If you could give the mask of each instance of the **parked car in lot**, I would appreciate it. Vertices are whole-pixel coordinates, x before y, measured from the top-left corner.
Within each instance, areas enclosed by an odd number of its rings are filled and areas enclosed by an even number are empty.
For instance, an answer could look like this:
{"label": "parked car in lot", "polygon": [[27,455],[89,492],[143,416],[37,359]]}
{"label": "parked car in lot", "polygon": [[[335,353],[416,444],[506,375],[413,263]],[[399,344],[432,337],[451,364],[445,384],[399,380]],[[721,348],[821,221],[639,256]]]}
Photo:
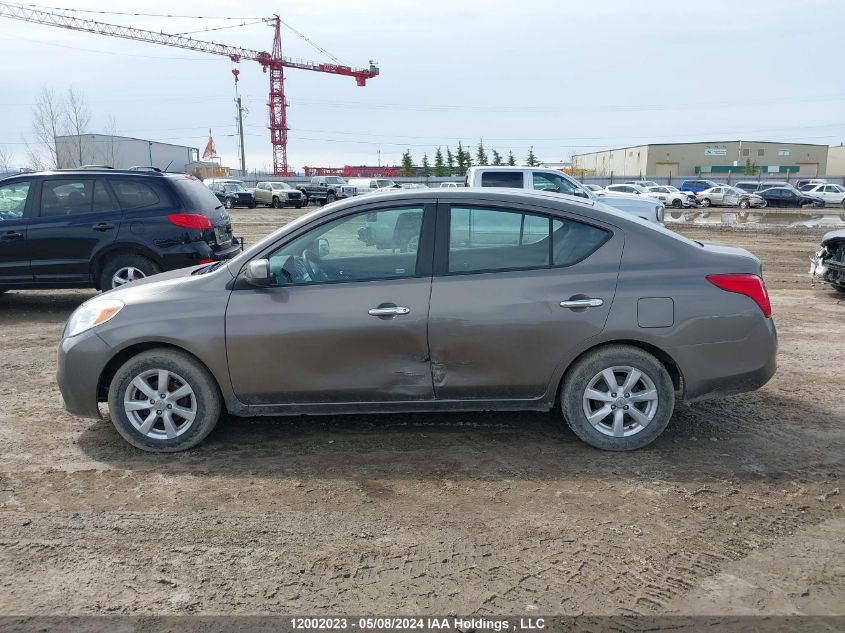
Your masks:
{"label": "parked car in lot", "polygon": [[262,182],[258,182],[253,190],[255,198],[257,204],[265,204],[277,208],[281,208],[289,206],[300,208],[304,205],[305,199],[302,192],[285,182],[273,181],[271,182],[266,181]]}
{"label": "parked car in lot", "polygon": [[766,200],[756,193],[750,193],[738,188],[725,185],[721,185],[698,193],[697,197],[702,207],[718,206],[739,207],[743,209],[747,209],[753,207],[764,207],[767,205]]}
{"label": "parked car in lot", "polygon": [[26,173],[0,180],[0,290],[72,287],[108,290],[159,272],[231,258],[241,250],[239,242],[233,237],[229,215],[214,194],[198,180],[190,176],[147,171],[85,169]]}
{"label": "parked car in lot", "polygon": [[794,182],[794,187],[802,191],[805,185],[812,185],[827,184],[827,180],[816,178],[799,178]]}
{"label": "parked car in lot", "polygon": [[440,184],[440,188],[457,188],[461,186],[460,183],[456,182],[441,182]]}
{"label": "parked car in lot", "polygon": [[333,202],[337,200],[357,195],[357,191],[356,187],[347,183],[342,177],[336,176],[317,176],[312,178],[308,184],[300,185],[299,189],[305,198],[305,204],[316,202],[321,205]]}
{"label": "parked car in lot", "polygon": [[699,192],[719,185],[720,184],[710,180],[696,179],[685,179],[687,180],[682,180],[678,187],[680,191],[696,194]]}
{"label": "parked car in lot", "polygon": [[758,193],[767,189],[778,187],[784,187],[793,188],[789,183],[782,181],[739,181],[732,186],[750,193]]}
{"label": "parked car in lot", "polygon": [[364,194],[373,192],[379,190],[388,189],[397,189],[401,187],[391,179],[381,178],[353,178],[348,181],[349,185],[355,186],[358,194]]}
{"label": "parked car in lot", "polygon": [[776,207],[801,208],[808,206],[815,208],[823,208],[825,204],[821,198],[808,195],[789,186],[790,187],[775,187],[766,189],[758,192],[758,195],[766,201],[767,206]]}
{"label": "parked car in lot", "polygon": [[820,248],[811,259],[810,275],[813,280],[829,284],[838,291],[845,293],[845,230],[837,230],[826,233],[822,238]]}
{"label": "parked car in lot", "polygon": [[634,181],[627,181],[622,184],[627,184],[636,185],[643,188],[646,188],[658,186],[658,182],[647,180],[638,180]]}
{"label": "parked car in lot", "polygon": [[503,166],[484,166],[468,168],[465,183],[468,187],[514,188],[544,191],[591,200],[595,203],[603,203],[615,208],[638,216],[650,222],[663,223],[665,210],[664,204],[649,197],[619,193],[610,193],[605,191],[593,192],[571,177],[555,169]]}
{"label": "parked car in lot", "polygon": [[647,196],[658,200],[665,204],[666,204],[668,197],[666,193],[650,191],[644,187],[634,184],[612,184],[605,187],[605,191],[612,194],[617,193],[628,194],[640,196]]}
{"label": "parked car in lot", "polygon": [[402,183],[399,185],[401,189],[413,190],[416,189],[429,189],[430,187],[423,183]]}
{"label": "parked car in lot", "polygon": [[654,186],[649,186],[644,189],[652,194],[660,194],[665,195],[664,204],[673,208],[678,209],[698,206],[698,202],[694,194],[687,192],[683,192],[676,188],[669,185],[658,185]]}
{"label": "parked car in lot", "polygon": [[814,184],[810,183],[800,190],[804,194],[821,198],[824,202],[826,206],[841,206],[845,209],[845,187],[833,184]]}
{"label": "parked car in lot", "polygon": [[215,182],[208,185],[208,187],[223,204],[228,209],[232,209],[236,207],[242,207],[255,208],[256,204],[255,198],[253,192],[245,188],[241,182]]}
{"label": "parked car in lot", "polygon": [[[99,418],[98,404],[107,401],[112,424],[130,444],[148,451],[169,452],[192,448],[210,433],[224,410],[236,416],[475,410],[562,409],[563,417],[580,439],[603,450],[632,450],[653,442],[669,423],[676,402],[754,390],[768,381],[776,368],[776,332],[758,258],[741,248],[702,244],[587,199],[537,191],[461,189],[362,196],[315,211],[289,223],[231,261],[160,275],[86,302],[69,317],[59,349],[57,379],[66,409],[79,416]],[[395,216],[394,233],[414,246],[387,252],[359,239],[359,230],[380,213]]]}

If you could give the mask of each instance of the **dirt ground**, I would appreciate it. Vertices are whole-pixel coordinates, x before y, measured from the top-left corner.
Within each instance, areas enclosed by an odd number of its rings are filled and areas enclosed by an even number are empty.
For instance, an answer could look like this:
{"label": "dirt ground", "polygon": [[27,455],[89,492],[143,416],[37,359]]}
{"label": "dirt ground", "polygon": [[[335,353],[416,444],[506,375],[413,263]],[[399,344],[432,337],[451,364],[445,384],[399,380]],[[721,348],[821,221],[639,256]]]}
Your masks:
{"label": "dirt ground", "polygon": [[[648,449],[626,455],[598,452],[578,441],[557,414],[435,414],[333,417],[306,419],[225,419],[200,447],[184,454],[161,456],[142,453],[125,444],[108,422],[76,419],[61,409],[54,379],[56,348],[65,319],[91,291],[9,292],[0,301],[0,614],[254,614],[258,613],[365,614],[845,614],[845,412],[841,365],[845,354],[845,295],[809,283],[805,272],[822,230],[753,230],[688,227],[680,230],[693,238],[742,245],[762,258],[780,337],[779,371],[760,392],[679,407],[664,436]],[[236,231],[251,243],[295,214],[260,208],[233,212]]]}

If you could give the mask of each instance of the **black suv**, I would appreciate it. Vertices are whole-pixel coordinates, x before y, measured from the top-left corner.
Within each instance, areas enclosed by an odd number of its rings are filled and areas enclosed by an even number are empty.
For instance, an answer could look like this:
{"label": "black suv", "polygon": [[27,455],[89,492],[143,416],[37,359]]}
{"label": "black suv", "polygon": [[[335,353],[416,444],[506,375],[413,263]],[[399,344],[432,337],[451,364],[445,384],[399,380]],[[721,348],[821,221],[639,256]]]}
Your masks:
{"label": "black suv", "polygon": [[247,207],[253,210],[256,206],[254,194],[246,189],[241,183],[235,182],[213,182],[207,186],[225,206],[228,210],[239,206]]}
{"label": "black suv", "polygon": [[107,290],[159,272],[231,258],[241,251],[241,245],[233,236],[228,213],[212,192],[196,178],[184,174],[104,169],[78,169],[20,174],[0,180],[0,290],[72,287],[90,287]]}

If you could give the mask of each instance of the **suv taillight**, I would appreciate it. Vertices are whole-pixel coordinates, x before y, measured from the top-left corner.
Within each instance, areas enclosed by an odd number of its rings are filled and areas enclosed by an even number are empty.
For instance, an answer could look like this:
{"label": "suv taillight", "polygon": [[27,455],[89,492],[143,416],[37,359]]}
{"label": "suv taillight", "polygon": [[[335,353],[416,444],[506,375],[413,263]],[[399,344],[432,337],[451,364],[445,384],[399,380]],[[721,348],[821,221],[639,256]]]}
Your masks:
{"label": "suv taillight", "polygon": [[708,281],[723,290],[744,295],[752,299],[759,306],[765,317],[770,317],[772,313],[770,301],[764,282],[759,276],[751,274],[714,274],[705,276]]}
{"label": "suv taillight", "polygon": [[212,227],[210,220],[205,216],[200,214],[184,213],[177,213],[173,214],[169,214],[167,218],[170,223],[184,228],[201,229],[211,229]]}

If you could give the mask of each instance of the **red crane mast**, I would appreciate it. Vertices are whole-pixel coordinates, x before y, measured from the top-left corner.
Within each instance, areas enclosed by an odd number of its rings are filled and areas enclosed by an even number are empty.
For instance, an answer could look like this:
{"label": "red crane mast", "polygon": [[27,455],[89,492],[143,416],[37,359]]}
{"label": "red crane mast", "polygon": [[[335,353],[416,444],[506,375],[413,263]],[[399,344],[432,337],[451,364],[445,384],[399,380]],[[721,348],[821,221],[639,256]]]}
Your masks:
{"label": "red crane mast", "polygon": [[284,89],[284,67],[354,77],[358,86],[364,86],[367,80],[379,75],[379,68],[371,61],[368,68],[358,68],[336,64],[328,64],[282,56],[280,27],[281,21],[279,14],[265,20],[274,26],[274,37],[272,53],[200,40],[182,35],[157,32],[85,19],[65,14],[42,10],[23,5],[0,2],[0,16],[33,23],[186,49],[229,57],[234,62],[245,60],[257,61],[265,72],[269,72],[270,83],[269,102],[269,129],[274,161],[274,174],[280,176],[292,175],[287,162],[287,128],[286,111],[287,105]]}

